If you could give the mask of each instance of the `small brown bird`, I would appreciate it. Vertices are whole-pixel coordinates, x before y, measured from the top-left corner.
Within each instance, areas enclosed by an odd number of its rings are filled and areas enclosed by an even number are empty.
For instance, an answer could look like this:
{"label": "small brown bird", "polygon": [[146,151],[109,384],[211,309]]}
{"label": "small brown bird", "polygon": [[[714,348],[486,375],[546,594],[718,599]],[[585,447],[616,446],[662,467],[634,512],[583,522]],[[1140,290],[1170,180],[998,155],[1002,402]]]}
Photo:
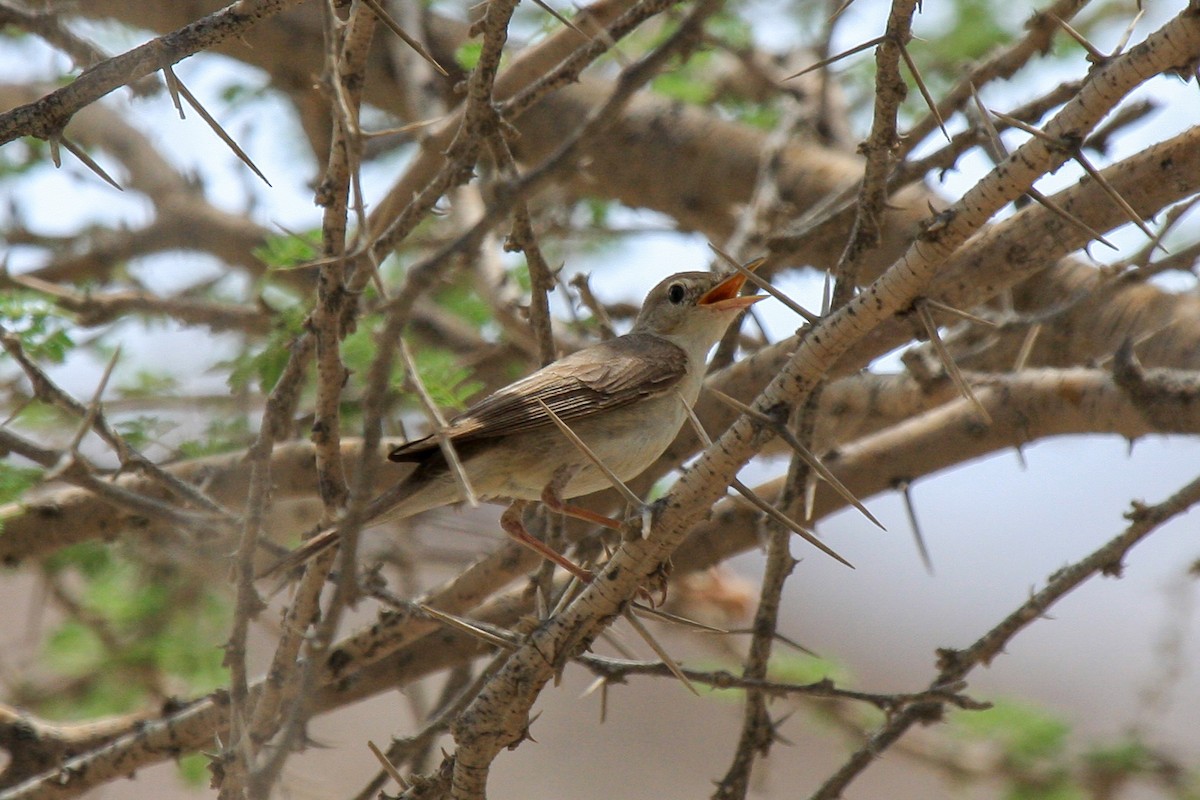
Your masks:
{"label": "small brown bird", "polygon": [[[448,422],[445,431],[476,494],[484,499],[507,498],[515,501],[501,521],[506,533],[582,578],[589,574],[526,532],[519,518],[525,501],[540,500],[565,513],[603,523],[612,521],[561,501],[611,487],[608,477],[561,431],[546,409],[553,411],[622,482],[634,478],[658,458],[672,442],[688,415],[682,403],[695,404],[703,381],[707,354],[739,313],[766,295],[739,296],[745,277],[739,273],[724,277],[702,272],[686,272],[669,276],[650,291],[629,334],[581,349],[493,393]],[[388,456],[391,461],[416,463],[416,469],[368,505],[367,520],[399,519],[467,499],[433,435],[396,446]],[[340,531],[333,527],[314,536],[263,574],[296,566],[338,541]]]}

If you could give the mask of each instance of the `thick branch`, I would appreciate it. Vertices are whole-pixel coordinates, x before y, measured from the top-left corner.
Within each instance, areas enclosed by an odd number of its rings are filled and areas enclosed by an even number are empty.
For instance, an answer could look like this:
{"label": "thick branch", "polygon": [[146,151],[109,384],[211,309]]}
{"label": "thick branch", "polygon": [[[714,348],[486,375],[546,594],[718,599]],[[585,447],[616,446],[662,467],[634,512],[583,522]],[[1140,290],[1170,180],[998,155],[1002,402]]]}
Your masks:
{"label": "thick branch", "polygon": [[0,146],[22,136],[30,135],[49,140],[57,138],[73,114],[118,88],[204,50],[210,49],[224,40],[239,36],[254,25],[292,5],[298,5],[300,0],[242,0],[215,13],[197,20],[172,33],[157,38],[126,53],[109,59],[87,69],[72,83],[32,103],[20,106],[0,115]]}

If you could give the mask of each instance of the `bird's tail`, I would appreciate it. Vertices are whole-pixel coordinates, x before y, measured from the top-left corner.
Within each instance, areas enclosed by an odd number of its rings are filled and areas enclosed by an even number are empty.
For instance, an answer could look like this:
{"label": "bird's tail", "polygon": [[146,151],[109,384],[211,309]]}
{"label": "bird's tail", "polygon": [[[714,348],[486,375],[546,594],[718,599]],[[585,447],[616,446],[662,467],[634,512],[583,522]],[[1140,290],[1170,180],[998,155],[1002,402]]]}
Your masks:
{"label": "bird's tail", "polygon": [[286,555],[272,563],[257,573],[256,579],[264,578],[279,573],[286,573],[302,565],[339,542],[341,534],[341,527],[333,527],[322,530]]}
{"label": "bird's tail", "polygon": [[[414,487],[407,479],[394,485],[369,503],[364,511],[361,524],[365,526],[391,519],[401,519],[427,510],[439,504],[424,497],[421,492],[413,492]],[[343,524],[339,524],[320,531],[289,553],[257,573],[256,578],[262,578],[289,571],[300,566],[340,542]]]}

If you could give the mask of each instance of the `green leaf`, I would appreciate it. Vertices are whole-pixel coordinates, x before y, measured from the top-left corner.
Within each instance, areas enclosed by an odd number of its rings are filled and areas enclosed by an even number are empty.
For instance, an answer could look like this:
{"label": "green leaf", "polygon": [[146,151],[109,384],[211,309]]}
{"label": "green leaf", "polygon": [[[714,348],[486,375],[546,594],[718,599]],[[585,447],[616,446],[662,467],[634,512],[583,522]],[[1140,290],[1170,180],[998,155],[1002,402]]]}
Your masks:
{"label": "green leaf", "polygon": [[471,371],[458,363],[454,355],[450,352],[429,347],[421,347],[413,356],[417,372],[434,402],[440,407],[461,410],[465,408],[469,398],[482,390],[484,386],[482,382],[471,379]]}
{"label": "green leaf", "polygon": [[250,422],[246,415],[242,414],[227,418],[217,417],[208,421],[205,430],[205,438],[187,440],[177,445],[177,451],[182,458],[194,458],[228,452],[245,448],[253,439],[255,433],[251,429]]}
{"label": "green leaf", "polygon": [[226,605],[209,596],[199,606],[210,605],[211,609],[195,608],[196,615],[175,615],[172,625],[163,631],[161,636],[153,641],[152,659],[157,666],[168,673],[185,679],[194,692],[209,692],[225,684],[229,675],[223,664],[224,652],[214,644],[220,640],[226,620]]}
{"label": "green leaf", "polygon": [[1089,795],[1080,788],[1072,785],[1064,776],[1050,779],[1045,785],[1020,784],[1009,788],[1005,793],[1006,800],[1085,800]]}
{"label": "green leaf", "polygon": [[70,677],[85,676],[93,673],[96,665],[102,659],[103,649],[99,638],[93,630],[78,621],[68,620],[52,632],[46,643],[46,653],[49,665],[53,669]]}
{"label": "green leaf", "polygon": [[41,479],[43,472],[42,468],[22,467],[3,461],[0,465],[0,503],[7,503],[19,500],[26,491],[36,485]]}
{"label": "green leaf", "polygon": [[341,348],[342,359],[347,368],[353,373],[365,375],[375,355],[375,332],[379,323],[378,315],[370,315],[360,320],[355,330],[344,338]]}
{"label": "green leaf", "polygon": [[90,680],[69,693],[53,695],[39,711],[48,718],[66,720],[87,720],[131,711],[142,705],[144,693],[139,685],[122,672],[102,672],[90,676]]}
{"label": "green leaf", "polygon": [[1132,776],[1153,771],[1156,766],[1156,760],[1153,754],[1145,744],[1132,737],[1111,745],[1095,747],[1083,755],[1090,772],[1118,776]]}
{"label": "green leaf", "polygon": [[271,269],[285,269],[295,267],[315,260],[319,252],[320,232],[316,230],[302,233],[298,235],[288,233],[270,237],[260,246],[254,249],[253,255]]}
{"label": "green leaf", "polygon": [[734,48],[748,48],[754,45],[753,31],[747,17],[730,7],[725,7],[706,22],[705,27],[707,33]]}
{"label": "green leaf", "polygon": [[43,166],[49,162],[47,142],[31,137],[24,137],[0,149],[0,179],[19,176],[26,174],[38,167]]}
{"label": "green leaf", "polygon": [[264,345],[256,351],[246,351],[217,365],[229,370],[227,383],[233,391],[239,393],[257,388],[264,393],[269,393],[281,375],[291,356],[291,344],[300,332],[307,312],[300,304],[275,312],[275,324]]}
{"label": "green leaf", "polygon": [[772,657],[769,667],[770,680],[798,684],[807,684],[829,679],[840,685],[849,681],[849,672],[844,666],[830,660],[802,653],[784,652]]}
{"label": "green leaf", "polygon": [[735,99],[733,100],[722,100],[719,105],[721,109],[727,111],[732,119],[760,130],[769,131],[773,130],[779,125],[780,115],[779,109],[774,105],[752,102],[747,102]]}
{"label": "green leaf", "polygon": [[1071,727],[1064,721],[1039,708],[1013,701],[1000,701],[988,710],[955,713],[953,718],[957,726],[969,737],[997,741],[1003,744],[1010,757],[1024,761],[1056,757],[1064,751]]}
{"label": "green leaf", "polygon": [[176,393],[179,388],[179,382],[176,377],[165,373],[143,368],[137,370],[134,375],[123,380],[118,388],[119,395],[124,398],[155,398]]}
{"label": "green leaf", "polygon": [[[0,293],[0,323],[19,338],[23,351],[33,360],[43,362],[62,363],[75,344],[66,331],[73,320],[51,302],[37,294],[25,291],[7,292]],[[2,354],[0,358],[7,358],[7,354]]]}
{"label": "green leaf", "polygon": [[99,576],[112,567],[113,556],[110,548],[99,542],[83,542],[60,550],[47,557],[44,563],[50,574],[56,574],[70,568],[77,569],[86,580]]}
{"label": "green leaf", "polygon": [[177,423],[151,415],[139,415],[133,418],[123,420],[114,426],[119,431],[129,444],[135,448],[142,449],[145,445],[156,441],[166,434],[178,427]]}
{"label": "green leaf", "polygon": [[142,705],[159,691],[167,678],[193,692],[207,692],[228,682],[219,645],[227,634],[231,606],[222,586],[169,566],[147,565],[115,555],[113,548],[88,543],[57,554],[51,573],[57,576],[70,566],[75,573],[61,583],[74,597],[75,612],[49,635],[45,647],[45,660],[53,672],[71,679],[71,696],[51,695],[38,704],[43,713],[81,715],[124,711]]}
{"label": "green leaf", "polygon": [[210,757],[202,753],[192,753],[183,756],[177,761],[180,777],[189,788],[202,789],[207,785],[211,777],[209,770]]}
{"label": "green leaf", "polygon": [[477,328],[481,327],[491,321],[493,317],[491,309],[478,295],[473,289],[458,285],[451,285],[436,293],[435,300],[439,305]]}
{"label": "green leaf", "polygon": [[[778,653],[772,657],[768,666],[768,679],[775,682],[803,685],[814,683],[827,679],[832,680],[840,685],[848,681],[848,671],[842,666],[832,661],[802,653],[789,651]],[[740,689],[713,689],[715,695],[738,699],[744,690]],[[702,666],[701,669],[720,669],[720,666]]]}
{"label": "green leaf", "polygon": [[596,198],[584,198],[583,205],[587,212],[590,224],[601,229],[608,227],[611,214],[614,204],[612,201]]}
{"label": "green leaf", "polygon": [[956,12],[952,26],[928,42],[941,62],[959,65],[982,58],[998,46],[1012,40],[1013,33],[1002,18],[1005,9],[1003,5],[984,0],[956,0],[954,7]]}
{"label": "green leaf", "polygon": [[481,57],[482,51],[482,41],[468,41],[457,48],[454,55],[456,63],[465,70],[472,70],[478,63]]}
{"label": "green leaf", "polygon": [[680,69],[662,73],[654,78],[651,84],[654,91],[669,98],[695,105],[701,105],[709,103],[712,99],[713,93],[711,85],[697,71],[686,69]]}
{"label": "green leaf", "polygon": [[29,429],[59,431],[63,430],[65,425],[67,429],[72,429],[79,424],[78,418],[69,415],[60,408],[36,399],[25,404],[14,419],[20,422],[21,426]]}

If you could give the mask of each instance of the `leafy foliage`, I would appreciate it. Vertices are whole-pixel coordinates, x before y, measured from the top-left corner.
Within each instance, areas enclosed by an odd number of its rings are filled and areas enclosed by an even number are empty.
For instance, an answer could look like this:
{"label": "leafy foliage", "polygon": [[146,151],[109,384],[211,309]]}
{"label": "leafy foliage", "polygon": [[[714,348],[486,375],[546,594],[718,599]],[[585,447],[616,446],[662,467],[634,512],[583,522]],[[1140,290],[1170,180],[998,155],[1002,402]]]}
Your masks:
{"label": "leafy foliage", "polygon": [[31,359],[57,364],[61,364],[75,345],[69,332],[72,322],[71,318],[49,300],[41,295],[26,291],[0,292],[0,325],[17,335],[24,351]]}
{"label": "leafy foliage", "polygon": [[268,238],[264,244],[254,250],[254,255],[271,269],[289,269],[312,261],[317,257],[320,235],[319,231],[311,231],[300,235],[284,234]]}
{"label": "leafy foliage", "polygon": [[153,698],[161,699],[172,694],[210,691],[227,681],[219,646],[228,624],[230,605],[215,583],[172,567],[151,566],[122,556],[98,543],[84,543],[58,553],[46,561],[46,577],[59,601],[74,610],[72,616],[57,626],[45,641],[45,661],[55,677],[50,684],[59,688],[39,693],[27,688],[27,694],[39,712],[57,718],[84,718],[133,710]]}
{"label": "leafy foliage", "polygon": [[275,319],[276,324],[261,346],[248,348],[231,360],[223,362],[217,366],[228,369],[227,383],[232,390],[237,393],[257,390],[264,394],[269,393],[279,378],[290,356],[290,346],[300,332],[307,312],[297,303],[276,312]]}
{"label": "leafy foliage", "polygon": [[465,70],[473,69],[478,62],[482,52],[482,41],[468,41],[461,45],[455,52],[454,57],[457,64]]}
{"label": "leafy foliage", "polygon": [[966,736],[1002,743],[1006,752],[1014,762],[1028,763],[1060,754],[1065,747],[1070,728],[1066,723],[1042,710],[1024,703],[1010,702],[997,702],[989,710],[959,714],[954,717]]}
{"label": "leafy foliage", "polygon": [[183,458],[194,458],[226,452],[248,445],[255,433],[251,427],[250,421],[244,413],[227,418],[223,417],[215,417],[209,420],[205,427],[205,433],[202,438],[184,440],[176,446],[179,456]]}
{"label": "leafy foliage", "polygon": [[19,499],[26,491],[34,486],[40,481],[43,472],[40,468],[21,467],[5,461],[0,461],[0,503],[7,503]]}
{"label": "leafy foliage", "polygon": [[141,368],[136,370],[132,376],[122,382],[118,389],[121,396],[127,398],[152,398],[166,396],[176,393],[179,389],[179,380],[174,376],[159,371],[146,368]]}

